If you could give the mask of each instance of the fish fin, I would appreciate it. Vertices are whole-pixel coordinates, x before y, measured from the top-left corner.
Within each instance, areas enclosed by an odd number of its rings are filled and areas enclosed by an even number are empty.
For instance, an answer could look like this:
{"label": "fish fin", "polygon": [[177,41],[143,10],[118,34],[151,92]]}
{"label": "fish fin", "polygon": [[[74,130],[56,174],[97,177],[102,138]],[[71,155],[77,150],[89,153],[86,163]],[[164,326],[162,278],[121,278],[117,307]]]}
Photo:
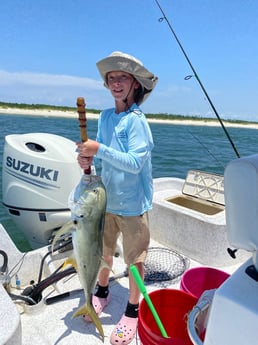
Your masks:
{"label": "fish fin", "polygon": [[71,232],[71,231],[74,226],[74,221],[69,221],[60,228],[55,235],[51,246],[51,251],[53,252],[54,247],[56,243],[59,238],[60,237],[65,234]]}
{"label": "fish fin", "polygon": [[103,328],[101,324],[100,320],[92,304],[86,303],[81,307],[73,314],[72,318],[83,315],[88,315],[91,319],[94,324],[98,330],[102,338],[103,343],[104,341],[104,333]]}
{"label": "fish fin", "polygon": [[77,262],[75,258],[74,254],[73,254],[67,258],[64,262],[62,266],[62,268],[64,268],[68,265],[72,265],[76,270],[77,271],[78,271],[78,267]]}

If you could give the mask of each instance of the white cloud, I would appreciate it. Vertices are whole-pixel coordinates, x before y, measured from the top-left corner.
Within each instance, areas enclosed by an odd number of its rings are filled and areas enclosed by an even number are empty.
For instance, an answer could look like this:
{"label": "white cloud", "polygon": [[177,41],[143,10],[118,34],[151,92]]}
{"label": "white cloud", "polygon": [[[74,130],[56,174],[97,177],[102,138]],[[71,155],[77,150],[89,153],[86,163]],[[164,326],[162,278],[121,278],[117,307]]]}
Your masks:
{"label": "white cloud", "polygon": [[65,75],[57,75],[40,73],[24,72],[11,72],[0,70],[0,86],[26,84],[26,85],[43,86],[77,86],[84,87],[98,90],[103,88],[103,82],[99,81],[93,79],[73,76]]}
{"label": "white cloud", "polygon": [[0,101],[7,102],[35,104],[47,104],[56,105],[75,106],[77,97],[81,96],[85,98],[89,108],[98,109],[102,109],[107,106],[111,106],[112,100],[107,90],[103,86],[103,82],[100,80],[67,75],[62,75],[26,72],[11,72],[0,70]]}

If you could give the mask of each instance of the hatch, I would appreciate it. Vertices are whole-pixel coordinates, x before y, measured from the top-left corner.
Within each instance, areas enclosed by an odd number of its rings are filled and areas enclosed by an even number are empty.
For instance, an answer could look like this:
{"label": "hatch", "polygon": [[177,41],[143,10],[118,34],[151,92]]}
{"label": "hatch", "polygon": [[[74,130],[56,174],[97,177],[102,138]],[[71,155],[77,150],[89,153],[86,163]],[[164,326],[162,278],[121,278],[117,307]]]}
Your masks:
{"label": "hatch", "polygon": [[190,170],[188,174],[182,189],[182,194],[166,199],[167,202],[174,204],[208,215],[214,215],[224,210],[224,178],[222,175],[207,173],[202,171],[194,170]]}

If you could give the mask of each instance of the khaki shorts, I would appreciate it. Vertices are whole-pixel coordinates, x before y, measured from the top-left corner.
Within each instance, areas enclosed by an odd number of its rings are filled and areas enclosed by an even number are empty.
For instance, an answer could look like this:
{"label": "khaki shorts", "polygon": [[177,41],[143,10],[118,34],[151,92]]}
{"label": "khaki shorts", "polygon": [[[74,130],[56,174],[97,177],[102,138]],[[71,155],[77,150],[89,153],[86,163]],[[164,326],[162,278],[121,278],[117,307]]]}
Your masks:
{"label": "khaki shorts", "polygon": [[149,244],[150,238],[148,215],[147,212],[140,216],[123,216],[115,215],[110,213],[106,213],[105,218],[104,234],[103,253],[104,256],[114,256],[116,252],[117,246],[117,240],[121,232],[122,234],[123,254],[125,263],[128,265],[137,263],[145,261]]}

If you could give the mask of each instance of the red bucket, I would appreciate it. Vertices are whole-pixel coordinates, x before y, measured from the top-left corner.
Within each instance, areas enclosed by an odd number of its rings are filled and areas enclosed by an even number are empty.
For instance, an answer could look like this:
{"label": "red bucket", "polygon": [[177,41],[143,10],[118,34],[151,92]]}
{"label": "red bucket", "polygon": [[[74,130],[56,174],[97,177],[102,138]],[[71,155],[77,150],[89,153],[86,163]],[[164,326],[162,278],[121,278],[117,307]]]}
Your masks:
{"label": "red bucket", "polygon": [[197,268],[192,268],[185,271],[182,277],[180,285],[180,289],[190,294],[199,299],[203,292],[207,290],[213,289],[217,289],[230,275],[223,271],[214,268],[206,267],[195,267]]}
{"label": "red bucket", "polygon": [[174,289],[162,289],[151,292],[149,296],[166,331],[169,337],[170,338],[165,338],[162,336],[160,331],[146,301],[143,299],[140,304],[139,309],[138,330],[138,334],[142,345],[193,345],[188,335],[187,328],[187,314],[192,310],[198,299],[183,291]]}

